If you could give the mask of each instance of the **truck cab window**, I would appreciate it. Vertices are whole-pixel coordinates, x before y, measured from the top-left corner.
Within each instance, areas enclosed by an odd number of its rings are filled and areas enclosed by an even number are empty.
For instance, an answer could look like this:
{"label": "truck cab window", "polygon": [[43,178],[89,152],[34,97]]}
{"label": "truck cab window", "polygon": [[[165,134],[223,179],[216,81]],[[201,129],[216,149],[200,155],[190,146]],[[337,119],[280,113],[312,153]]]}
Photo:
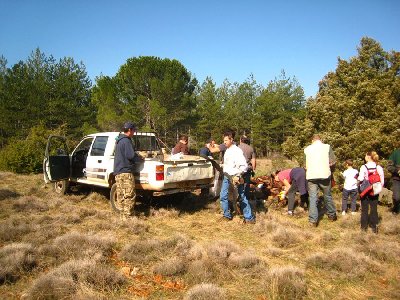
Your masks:
{"label": "truck cab window", "polygon": [[104,156],[106,145],[107,145],[108,137],[104,136],[97,136],[93,144],[92,149],[90,155],[93,156]]}

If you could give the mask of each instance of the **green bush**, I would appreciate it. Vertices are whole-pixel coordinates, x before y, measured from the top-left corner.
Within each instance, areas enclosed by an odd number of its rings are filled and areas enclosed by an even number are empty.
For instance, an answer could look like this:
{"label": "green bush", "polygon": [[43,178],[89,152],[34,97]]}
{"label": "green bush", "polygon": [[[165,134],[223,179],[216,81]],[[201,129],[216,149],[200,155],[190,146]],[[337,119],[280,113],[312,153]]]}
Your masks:
{"label": "green bush", "polygon": [[24,140],[16,138],[11,139],[8,145],[3,148],[0,152],[0,170],[18,173],[38,173],[42,172],[42,166],[45,148],[47,142],[47,138],[51,132],[42,125],[39,125],[32,128],[28,136]]}

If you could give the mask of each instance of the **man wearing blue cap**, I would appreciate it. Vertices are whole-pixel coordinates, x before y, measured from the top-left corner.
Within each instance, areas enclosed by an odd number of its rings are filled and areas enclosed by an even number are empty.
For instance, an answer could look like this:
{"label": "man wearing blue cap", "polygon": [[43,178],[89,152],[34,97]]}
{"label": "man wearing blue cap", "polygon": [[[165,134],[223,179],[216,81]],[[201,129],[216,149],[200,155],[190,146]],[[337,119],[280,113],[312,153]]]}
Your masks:
{"label": "man wearing blue cap", "polygon": [[131,122],[125,122],[123,130],[123,135],[117,139],[115,148],[114,167],[114,172],[117,188],[117,202],[120,209],[121,219],[124,220],[131,215],[132,208],[134,207],[136,195],[135,188],[135,183],[133,174],[133,170],[135,153],[131,139],[136,129],[135,125]]}

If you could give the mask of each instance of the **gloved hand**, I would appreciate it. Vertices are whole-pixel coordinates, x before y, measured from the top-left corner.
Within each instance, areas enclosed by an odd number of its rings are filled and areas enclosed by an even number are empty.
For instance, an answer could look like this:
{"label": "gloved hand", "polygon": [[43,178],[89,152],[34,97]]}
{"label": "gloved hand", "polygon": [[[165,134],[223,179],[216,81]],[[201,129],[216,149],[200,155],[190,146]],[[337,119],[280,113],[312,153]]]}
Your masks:
{"label": "gloved hand", "polygon": [[283,191],[282,190],[279,194],[279,198],[280,200],[284,200],[286,196],[285,192]]}
{"label": "gloved hand", "polygon": [[232,183],[235,185],[243,184],[244,183],[244,179],[241,176],[237,175],[238,176],[233,176],[232,179]]}

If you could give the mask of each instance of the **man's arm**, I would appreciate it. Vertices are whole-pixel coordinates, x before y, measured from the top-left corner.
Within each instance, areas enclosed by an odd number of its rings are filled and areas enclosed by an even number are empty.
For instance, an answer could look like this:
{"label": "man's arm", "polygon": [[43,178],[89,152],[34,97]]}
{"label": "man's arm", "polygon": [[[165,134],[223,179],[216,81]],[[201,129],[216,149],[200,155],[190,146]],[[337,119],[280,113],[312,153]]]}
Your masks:
{"label": "man's arm", "polygon": [[336,158],[331,146],[329,144],[329,164],[330,166],[334,166],[336,163]]}

